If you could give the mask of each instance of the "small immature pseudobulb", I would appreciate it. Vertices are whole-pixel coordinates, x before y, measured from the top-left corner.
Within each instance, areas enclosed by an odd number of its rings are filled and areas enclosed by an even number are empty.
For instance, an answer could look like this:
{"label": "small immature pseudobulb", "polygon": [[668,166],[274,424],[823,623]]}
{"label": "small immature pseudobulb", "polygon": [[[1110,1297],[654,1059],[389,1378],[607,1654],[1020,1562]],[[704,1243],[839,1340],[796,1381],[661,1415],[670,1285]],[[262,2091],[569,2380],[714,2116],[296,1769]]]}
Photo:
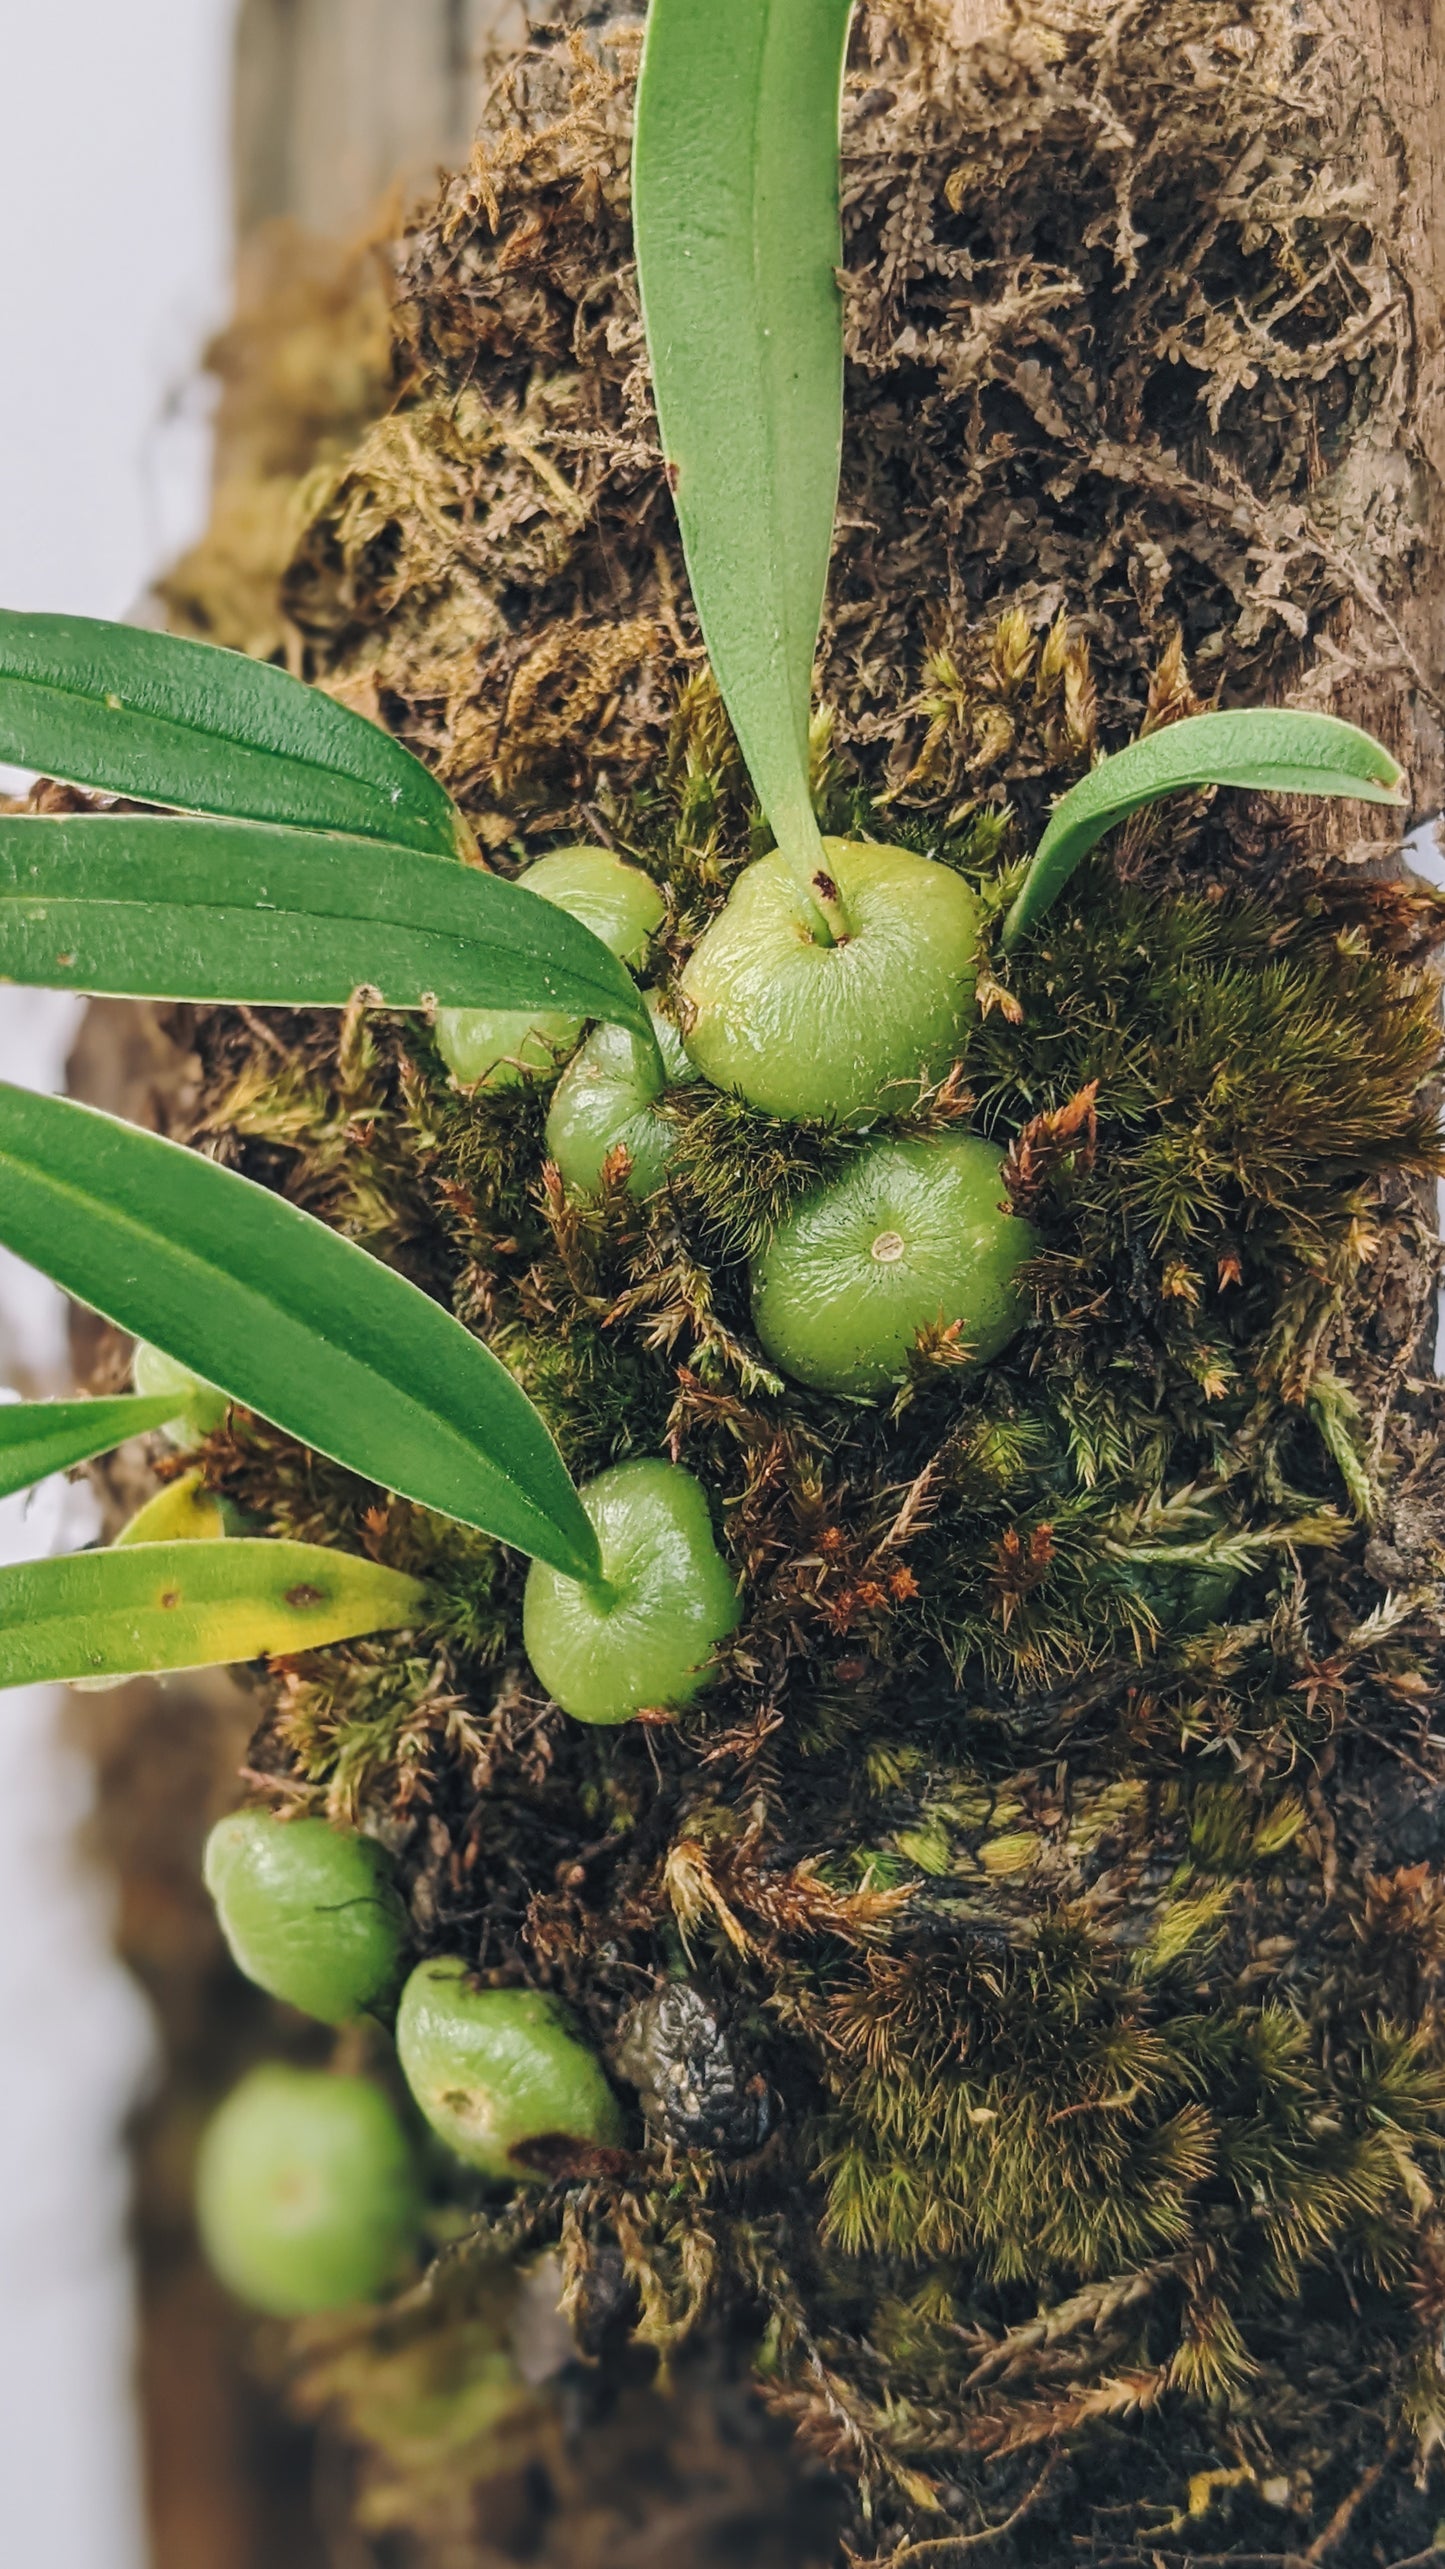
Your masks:
{"label": "small immature pseudobulb", "polygon": [[654,993],[645,994],[656,1040],[655,1053],[627,1029],[610,1024],[595,1025],[557,1084],[546,1124],[546,1147],[571,1195],[585,1196],[598,1191],[607,1154],[620,1146],[628,1156],[628,1191],[640,1200],[654,1193],[662,1183],[675,1141],[674,1129],[658,1106],[668,1087],[690,1082],[696,1077],[675,1027]]}
{"label": "small immature pseudobulb", "polygon": [[735,1582],[717,1547],[705,1494],[691,1474],[665,1461],[648,1459],[617,1465],[581,1490],[582,1502],[597,1532],[605,1588],[595,1592],[538,1561],[530,1568],[524,1596],[524,1638],[533,1669],[563,1709],[583,1722],[615,1725],[647,1707],[684,1705],[707,1683],[711,1652],[736,1626],[740,1610]]}
{"label": "small immature pseudobulb", "polygon": [[177,1416],[167,1421],[163,1431],[176,1446],[187,1451],[224,1422],[229,1402],[225,1394],[155,1346],[139,1340],[133,1352],[132,1375],[135,1391],[143,1397],[176,1396]]}
{"label": "small immature pseudobulb", "polygon": [[[619,960],[631,966],[639,965],[666,911],[662,894],[648,875],[600,847],[578,846],[542,856],[519,878],[523,887],[568,912],[601,939]],[[508,1087],[553,1072],[577,1043],[584,1021],[561,1010],[462,1009],[443,1007],[436,1014],[437,1045],[454,1077],[465,1086]]]}
{"label": "small immature pseudobulb", "polygon": [[202,2139],[195,2198],[203,2246],[218,2276],[241,2300],[272,2316],[296,2317],[372,2299],[403,2272],[418,2239],[419,2199],[411,2146],[388,2099],[366,2080],[271,2063],[250,2071],[219,2108]]}
{"label": "small immature pseudobulb", "polygon": [[419,1964],[403,1990],[396,2027],[398,2056],[411,2093],[430,2126],[457,2156],[494,2179],[545,2181],[559,2146],[617,2148],[625,2139],[622,2111],[595,2054],[574,2036],[558,2003],[545,1993],[526,1989],[477,1989],[460,1958],[441,1958]]}
{"label": "small immature pseudobulb", "polygon": [[236,1811],[216,1824],[207,1841],[203,1870],[225,1938],[240,1971],[271,1995],[328,2024],[341,2025],[385,2004],[397,1984],[407,1928],[407,1912],[395,1886],[390,1859],[374,1841],[321,1819],[281,1820],[262,1810]]}

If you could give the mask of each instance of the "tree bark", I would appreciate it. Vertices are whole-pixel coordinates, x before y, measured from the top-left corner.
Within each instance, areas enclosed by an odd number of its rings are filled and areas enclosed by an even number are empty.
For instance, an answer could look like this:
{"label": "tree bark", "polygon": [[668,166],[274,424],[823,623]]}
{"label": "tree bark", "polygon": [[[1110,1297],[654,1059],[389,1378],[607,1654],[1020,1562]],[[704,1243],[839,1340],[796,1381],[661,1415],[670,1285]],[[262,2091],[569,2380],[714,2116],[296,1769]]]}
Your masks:
{"label": "tree bark", "polygon": [[439,165],[464,159],[474,124],[484,48],[517,41],[525,21],[515,0],[328,0],[243,0],[236,52],[235,183],[238,233],[242,241],[260,225],[283,217],[322,237],[340,240],[373,215],[388,189],[424,186]]}
{"label": "tree bark", "polygon": [[1401,392],[1409,408],[1409,450],[1382,456],[1382,468],[1399,479],[1402,508],[1416,526],[1417,548],[1409,594],[1394,613],[1401,651],[1396,665],[1344,688],[1340,709],[1382,733],[1408,770],[1412,823],[1433,819],[1445,806],[1445,210],[1445,13],[1430,0],[1330,0],[1338,32],[1368,63],[1374,100],[1374,162],[1382,229],[1392,240],[1410,312],[1414,367]]}

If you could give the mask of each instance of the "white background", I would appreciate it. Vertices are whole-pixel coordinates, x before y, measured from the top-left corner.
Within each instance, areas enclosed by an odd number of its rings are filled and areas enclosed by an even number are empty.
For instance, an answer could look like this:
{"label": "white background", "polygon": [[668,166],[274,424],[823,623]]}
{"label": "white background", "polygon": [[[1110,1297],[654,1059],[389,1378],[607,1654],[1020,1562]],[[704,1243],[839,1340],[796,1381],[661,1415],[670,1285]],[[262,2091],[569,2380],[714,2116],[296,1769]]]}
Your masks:
{"label": "white background", "polygon": [[[151,574],[203,521],[207,438],[195,358],[227,302],[227,108],[232,0],[9,0],[4,12],[5,133],[0,182],[0,605],[121,616],[137,608]],[[81,1873],[70,1844],[87,1805],[87,1768],[58,1744],[55,1701],[37,1692],[0,1696],[0,2555],[17,2569],[141,2569],[146,2557],[131,2391],[132,2317],[124,2241],[123,2117],[145,2074],[150,2038],[140,1997],[109,1956],[104,1886]],[[67,1387],[64,1329],[57,1298],[11,1262],[0,1263],[0,1379],[33,1390]],[[0,990],[0,1076],[59,1086],[78,1003],[51,995]],[[0,1507],[0,1559],[32,1555],[86,1536],[56,1489]]]}

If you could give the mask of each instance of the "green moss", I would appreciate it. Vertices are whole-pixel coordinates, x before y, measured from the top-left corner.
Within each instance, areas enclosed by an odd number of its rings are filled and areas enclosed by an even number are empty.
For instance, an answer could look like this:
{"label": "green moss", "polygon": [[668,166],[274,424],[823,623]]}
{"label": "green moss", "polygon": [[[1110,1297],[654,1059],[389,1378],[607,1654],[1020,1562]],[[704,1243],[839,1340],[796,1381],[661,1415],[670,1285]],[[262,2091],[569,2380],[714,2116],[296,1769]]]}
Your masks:
{"label": "green moss", "polygon": [[[698,1982],[773,2110],[772,2139],[736,2156],[651,2124],[627,2177],[537,2199],[484,2236],[488,2256],[560,2246],[610,2362],[710,2332],[751,2353],[776,2411],[860,2493],[859,2559],[955,2526],[1005,2564],[1310,2551],[1383,2457],[1350,2540],[1362,2561],[1420,2552],[1439,2503],[1414,2491],[1418,2456],[1445,2438],[1445,2263],[1436,2234],[1442,2058],[1431,2005],[1445,1957],[1431,1708],[1442,1679],[1440,1396],[1426,1384],[1438,993],[1422,964],[1440,918],[1406,890],[1312,863],[1309,837],[1232,800],[1130,823],[1007,970],[987,958],[963,1060],[878,1131],[985,1134],[1040,1241],[1021,1335],[973,1377],[936,1335],[876,1411],[783,1384],[751,1336],[746,1265],[796,1200],[867,1144],[696,1088],[668,1100],[677,1140],[659,1195],[569,1205],[543,1166],[547,1085],[462,1100],[416,1020],[281,1020],[286,1057],[219,1012],[200,1024],[208,1140],[400,1264],[499,1348],[543,1407],[578,1478],[668,1452],[706,1487],[747,1604],[722,1683],[671,1721],[596,1732],[545,1713],[521,1646],[519,1565],[235,1418],[204,1449],[211,1484],[275,1529],[369,1544],[443,1593],[435,1651],[358,1643],[285,1673],[251,1755],[280,1798],[384,1828],[425,1946],[565,1999],[589,2048],[616,2061],[638,2001],[680,1977]],[[1163,49],[1152,26],[1068,31],[1045,65],[998,46],[965,78],[912,12],[891,21],[848,194],[853,407],[815,773],[825,824],[955,865],[996,921],[1043,810],[1103,742],[1195,706],[1183,643],[1212,690],[1284,689],[1334,593],[1301,528],[1322,459],[1332,493],[1363,483],[1401,352],[1369,336],[1342,282],[1370,264],[1327,63],[1268,12],[1187,1]],[[532,72],[555,120],[490,169],[496,215],[458,180],[444,222],[412,239],[402,313],[409,393],[324,493],[291,568],[287,608],[319,675],[361,681],[458,787],[499,863],[598,830],[667,892],[667,984],[763,844],[725,720],[692,652],[666,494],[638,411],[620,118],[605,74],[571,92],[554,56]],[[349,2357],[348,2411],[383,2435],[387,2374]],[[1266,127],[1268,182],[1243,239],[1235,176]],[[584,500],[553,515],[528,454],[545,448]],[[1008,299],[1043,271],[1062,282],[1045,324]],[[916,271],[896,255],[900,204],[931,239]],[[918,117],[913,46],[925,47],[938,121]],[[977,345],[947,299],[965,264]],[[1348,538],[1373,563],[1386,537],[1374,516]],[[1218,419],[1195,399],[1217,358]]]}
{"label": "green moss", "polygon": [[[1429,1644],[1359,1613],[1358,1472],[1369,1420],[1330,1352],[1408,1208],[1387,1192],[1439,1150],[1420,1092],[1439,1043],[1430,984],[1306,894],[1282,917],[1245,894],[1156,905],[1097,863],[1013,977],[1022,1017],[985,1016],[954,1082],[889,1129],[987,1129],[1041,1238],[1025,1334],[979,1379],[925,1360],[887,1413],[781,1388],[749,1347],[745,1249],[819,1172],[861,1146],[689,1094],[664,1194],[571,1206],[544,1181],[536,1102],[520,1091],[461,1115],[415,1031],[388,1032],[376,1073],[414,1140],[395,1248],[500,1346],[548,1413],[579,1476],[669,1441],[716,1496],[749,1603],[726,1694],[645,1735],[538,1734],[519,1634],[520,1578],[491,1545],[367,1493],[242,1420],[206,1450],[218,1486],[280,1530],[356,1527],[445,1592],[440,1660],[406,1659],[381,1642],[331,1654],[290,1680],[273,1754],[317,1803],[340,1813],[446,1808],[462,1870],[420,1830],[402,1864],[431,1927],[504,1960],[524,1901],[535,1951],[604,2043],[643,1974],[683,1966],[770,1998],[759,2057],[792,2107],[777,2181],[817,2208],[818,2238],[764,2295],[820,2295],[849,2399],[868,2417],[874,2479],[903,2493],[938,2461],[907,2403],[959,2415],[985,2444],[1013,2415],[977,2350],[1016,2324],[1018,2294],[1117,2313],[1088,2338],[1087,2382],[1130,2368],[1203,2401],[1259,2383],[1293,2298],[1367,2290],[1396,2310],[1445,2090],[1431,2040],[1381,2026],[1378,1984],[1347,1937],[1326,2043],[1293,1997],[1292,1960],[1319,1913],[1326,1846],[1291,1775],[1328,1749],[1339,1701],[1310,1636],[1331,1621],[1363,1688],[1416,1683]],[[706,2293],[661,2194],[644,2221],[652,2332],[691,2328],[726,2274],[751,2272],[745,2227],[713,2221]],[[1047,2332],[1023,2369],[1040,2416],[1066,2426],[1076,2377]],[[1096,1130],[1047,1125],[1094,1079]],[[1174,1609],[1203,1580],[1214,1619]],[[565,1848],[586,1849],[570,1889],[556,1888]],[[768,2360],[791,2379],[790,2321]],[[1313,2346],[1353,2326],[1346,2297]]]}

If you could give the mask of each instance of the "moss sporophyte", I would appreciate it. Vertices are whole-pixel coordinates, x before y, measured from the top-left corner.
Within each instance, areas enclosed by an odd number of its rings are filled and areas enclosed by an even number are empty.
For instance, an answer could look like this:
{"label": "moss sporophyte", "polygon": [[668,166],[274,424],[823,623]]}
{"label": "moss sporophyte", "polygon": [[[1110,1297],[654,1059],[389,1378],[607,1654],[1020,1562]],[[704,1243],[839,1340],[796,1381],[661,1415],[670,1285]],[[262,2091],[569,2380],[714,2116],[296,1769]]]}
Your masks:
{"label": "moss sporophyte", "polygon": [[[1373,1503],[1346,1389],[1324,1362],[1377,1208],[1367,1182],[1435,1165],[1418,1103],[1435,999],[1345,912],[1291,922],[1170,888],[1152,904],[1078,867],[1108,829],[1165,795],[1226,786],[1396,799],[1399,771],[1375,742],[1326,716],[1278,710],[1196,715],[1183,682],[1060,797],[1027,864],[1008,857],[1006,824],[859,764],[818,789],[850,836],[822,835],[809,756],[814,656],[834,518],[842,391],[836,103],[847,9],[752,0],[737,12],[652,0],[634,172],[639,272],[664,455],[703,638],[744,767],[715,711],[704,757],[697,680],[677,723],[683,749],[663,775],[490,813],[485,866],[436,775],[380,727],[266,663],[138,630],[0,615],[0,752],[148,810],[0,815],[0,977],[243,1008],[201,1020],[217,1113],[269,1182],[66,1101],[0,1088],[0,1239],[139,1342],[134,1396],[0,1409],[5,1489],[163,1434],[192,1460],[105,1551],[0,1572],[0,1680],[282,1661],[265,1754],[303,1815],[223,1821],[205,1855],[224,1935],[242,1973],[319,2021],[381,2037],[414,1934],[396,2053],[418,2112],[464,2164],[499,2186],[582,2180],[578,2254],[633,2179],[611,2029],[638,1993],[708,1950],[793,2065],[776,2120],[768,2077],[731,2067],[733,2027],[711,1993],[665,2014],[728,2073],[653,2058],[646,2095],[738,2093],[737,2115],[674,2126],[706,2159],[682,2189],[650,2172],[631,2206],[627,2268],[657,2344],[724,2262],[728,2228],[708,2191],[734,2137],[795,2153],[728,2270],[776,2351],[842,2343],[853,2370],[819,2433],[830,2456],[904,2455],[943,2412],[929,2386],[965,2346],[970,2367],[1010,2340],[1014,2292],[1065,2277],[1099,2296],[1111,2383],[1144,2377],[1129,2333],[1179,2323],[1139,2406],[1243,2377],[1211,2317],[1230,2261],[1298,2270],[1309,2188],[1374,2218],[1425,2111],[1408,2039],[1353,2025],[1353,2102],[1327,2092],[1306,2027],[1249,2000],[1218,2035],[1198,2005],[1165,2026],[1156,1993],[1233,1933],[1234,1873],[1138,1923],[1193,1776],[1161,1783],[1167,1748],[1226,1742],[1242,1773],[1317,1753],[1316,1702],[1379,1638],[1340,1554],[1306,1682],[1209,1654],[1235,1583],[1338,1542],[1342,1520],[1313,1433],[1363,1520]],[[220,2273],[259,2308],[308,2312],[388,2288],[416,2241],[416,2189],[406,2132],[378,2086],[330,2073],[261,2071],[223,2107],[201,2154],[201,2219]],[[1011,697],[1021,797],[1079,769],[1039,673]],[[1069,1798],[1081,1719],[1128,1698],[1117,1769]],[[256,1008],[302,1012],[243,1096],[236,1050]],[[1309,1621],[1303,1589],[1280,1590],[1257,1625],[1281,1665]],[[1202,1831],[1261,1864],[1294,1835],[1294,1806],[1252,1831]],[[1191,2188],[1254,2223],[1243,2248],[1191,2227]],[[1038,637],[1020,610],[989,645],[996,694]],[[807,2337],[798,2273],[823,2274],[827,2327]]]}

